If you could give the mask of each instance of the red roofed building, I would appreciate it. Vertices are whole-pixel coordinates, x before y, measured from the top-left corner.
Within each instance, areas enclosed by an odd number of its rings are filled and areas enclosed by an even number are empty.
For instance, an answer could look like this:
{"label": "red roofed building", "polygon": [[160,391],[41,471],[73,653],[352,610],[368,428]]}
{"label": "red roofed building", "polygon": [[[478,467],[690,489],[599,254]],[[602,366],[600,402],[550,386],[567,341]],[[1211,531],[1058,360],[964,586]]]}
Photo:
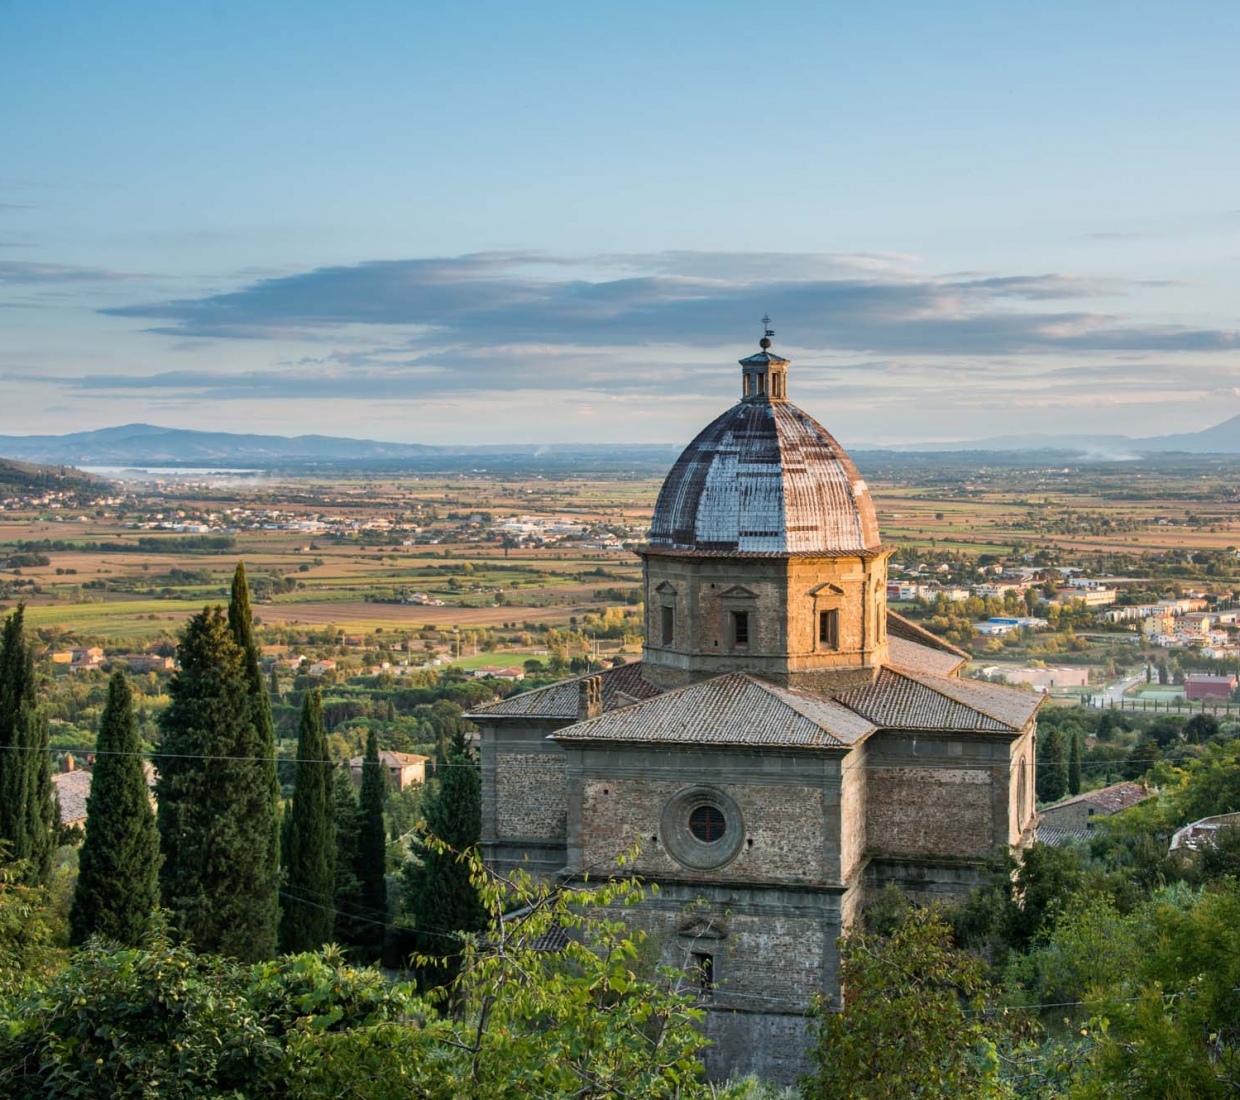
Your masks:
{"label": "red roofed building", "polygon": [[1235,674],[1219,675],[1188,673],[1185,677],[1185,699],[1189,701],[1210,699],[1227,700],[1236,689],[1238,682]]}

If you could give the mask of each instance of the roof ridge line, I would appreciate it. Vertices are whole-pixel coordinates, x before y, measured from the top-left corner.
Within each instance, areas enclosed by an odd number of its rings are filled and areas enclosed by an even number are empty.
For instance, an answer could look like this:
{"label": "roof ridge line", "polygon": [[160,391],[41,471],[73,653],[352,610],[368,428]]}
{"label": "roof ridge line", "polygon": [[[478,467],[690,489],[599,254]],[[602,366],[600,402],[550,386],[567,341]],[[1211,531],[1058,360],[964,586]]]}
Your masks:
{"label": "roof ridge line", "polygon": [[836,697],[826,696],[785,685],[776,684],[748,672],[742,672],[741,675],[763,689],[775,695],[785,705],[835,739],[839,740],[838,736],[826,726],[783,697],[785,693],[795,696],[809,696],[825,706],[835,705],[854,714],[870,726],[870,734],[865,734],[867,738],[881,727],[866,715],[843,703]]}
{"label": "roof ridge line", "polygon": [[[625,707],[614,708],[610,711],[606,711],[596,716],[571,723],[574,727],[598,721],[611,715],[617,710],[625,710],[665,700],[712,682],[732,676],[737,676],[748,679],[748,673],[733,671],[723,673],[719,675],[662,691],[658,694],[646,699],[641,699]],[[558,681],[562,684],[570,681]]]}

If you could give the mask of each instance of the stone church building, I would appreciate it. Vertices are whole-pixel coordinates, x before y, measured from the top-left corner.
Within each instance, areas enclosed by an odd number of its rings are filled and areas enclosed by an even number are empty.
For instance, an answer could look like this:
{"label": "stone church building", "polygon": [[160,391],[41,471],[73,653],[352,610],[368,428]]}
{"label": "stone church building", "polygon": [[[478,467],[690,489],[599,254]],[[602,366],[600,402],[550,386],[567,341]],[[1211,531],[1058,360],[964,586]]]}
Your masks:
{"label": "stone church building", "polygon": [[484,855],[501,871],[519,864],[548,876],[608,875],[618,854],[639,845],[635,872],[660,885],[659,894],[624,918],[657,938],[667,961],[693,971],[708,989],[708,1067],[715,1077],[751,1072],[782,1081],[803,1070],[807,1044],[804,1011],[814,993],[838,994],[838,939],[874,892],[893,882],[921,898],[956,896],[978,881],[993,853],[1029,840],[1033,817],[1037,695],[958,677],[967,655],[886,608],[887,558],[867,485],[833,436],[788,399],[788,361],[771,352],[769,330],[758,353],[742,360],[741,400],[704,429],[678,459],[660,491],[643,557],[646,638],[642,661],[510,697],[470,714],[481,729]]}

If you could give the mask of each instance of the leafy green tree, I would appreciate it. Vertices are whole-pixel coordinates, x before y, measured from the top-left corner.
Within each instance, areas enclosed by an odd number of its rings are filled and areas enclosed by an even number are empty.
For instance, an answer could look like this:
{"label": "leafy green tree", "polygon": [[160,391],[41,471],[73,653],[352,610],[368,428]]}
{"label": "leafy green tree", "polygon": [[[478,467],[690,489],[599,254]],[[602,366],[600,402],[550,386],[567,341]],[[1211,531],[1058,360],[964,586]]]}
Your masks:
{"label": "leafy green tree", "polygon": [[1058,726],[1053,726],[1042,739],[1040,745],[1040,759],[1038,764],[1036,785],[1038,798],[1044,802],[1053,802],[1065,796],[1068,785],[1068,753],[1067,738],[1063,729]]}
{"label": "leafy green tree", "polygon": [[1221,727],[1218,719],[1213,715],[1203,711],[1190,718],[1184,727],[1184,737],[1190,744],[1205,744],[1220,733]]}
{"label": "leafy green tree", "polygon": [[387,774],[380,761],[375,730],[368,730],[358,802],[358,821],[357,848],[354,865],[359,888],[359,916],[363,918],[358,936],[358,945],[368,952],[377,955],[384,943],[387,919],[386,852],[386,833],[384,819],[384,807],[387,789]]}
{"label": "leafy green tree", "polygon": [[[289,1046],[290,1094],[297,1100],[337,1100],[360,1080],[368,1082],[366,1100],[459,1100],[463,1097],[503,1100],[591,1098],[595,1100],[705,1100],[709,1095],[739,1099],[739,1093],[716,1091],[701,1081],[698,1054],[706,1041],[698,1029],[703,1017],[683,972],[661,968],[654,978],[640,976],[639,961],[646,939],[608,916],[643,900],[645,893],[636,880],[611,882],[594,889],[536,886],[521,872],[504,881],[487,872],[476,852],[461,855],[489,918],[485,935],[466,936],[452,996],[455,1010],[422,1020],[418,1028],[381,1026],[329,1034],[318,1042],[308,1028],[300,1031]],[[446,846],[428,840],[442,855],[452,856]],[[448,996],[442,990],[434,996],[438,1004]]]}
{"label": "leafy green tree", "polygon": [[[243,652],[243,665],[257,738],[256,755],[265,774],[268,790],[267,825],[268,833],[267,856],[270,873],[274,882],[279,864],[279,813],[281,790],[277,770],[272,700],[260,668],[260,652],[254,633],[249,590],[243,561],[238,563],[234,572],[228,611],[228,624],[234,639]],[[270,903],[273,909],[271,920],[277,920],[277,899],[273,896]]]}
{"label": "leafy green tree", "polygon": [[1155,765],[1163,758],[1157,741],[1151,737],[1143,737],[1130,751],[1124,765],[1124,773],[1126,778],[1132,780],[1140,779]]}
{"label": "leafy green tree", "polygon": [[160,880],[163,903],[172,915],[173,928],[201,950],[248,959],[268,958],[275,952],[277,923],[276,884],[269,859],[271,830],[269,774],[264,757],[265,747],[255,726],[244,650],[235,641],[221,607],[206,608],[187,623],[178,651],[181,666],[167,685],[171,701],[161,717],[157,791],[158,823],[164,860]]}
{"label": "leafy green tree", "polygon": [[59,968],[61,952],[56,946],[63,933],[46,885],[28,885],[28,869],[21,863],[7,860],[7,850],[0,846],[0,1025],[7,1012],[23,994],[36,993],[40,985]]}
{"label": "leafy green tree", "polygon": [[87,806],[86,832],[79,856],[79,870],[70,917],[71,943],[81,945],[92,934],[121,945],[133,946],[140,942],[158,903],[159,838],[144,769],[131,689],[124,672],[117,671],[109,681],[107,702],[100,721],[96,759]]}
{"label": "leafy green tree", "polygon": [[10,858],[20,863],[28,883],[47,882],[57,834],[58,816],[51,778],[46,717],[39,708],[32,652],[24,633],[24,604],[7,617],[0,638],[0,842]]}
{"label": "leafy green tree", "polygon": [[802,1080],[803,1095],[826,1100],[862,1100],[914,1096],[928,1100],[988,1095],[999,1079],[993,1039],[981,1012],[990,991],[983,977],[980,959],[954,947],[950,925],[939,907],[910,909],[889,937],[856,931],[841,941],[841,978],[845,992],[842,1007],[820,1002],[814,1015],[813,1071]]}
{"label": "leafy green tree", "polygon": [[335,849],[331,781],[333,767],[328,757],[327,741],[323,721],[321,692],[317,689],[305,693],[301,717],[293,797],[286,843],[284,847],[284,885],[282,890],[281,949],[289,954],[313,950],[332,939],[334,923],[334,871]]}
{"label": "leafy green tree", "polygon": [[408,985],[389,982],[379,970],[347,967],[334,949],[247,965],[220,956],[197,954],[156,935],[140,947],[116,951],[95,943],[76,955],[70,966],[0,1014],[0,1094],[19,1100],[94,1100],[104,1096],[164,1100],[243,1098],[250,1100],[410,1100],[523,1100],[530,1095],[551,1100],[701,1100],[720,1095],[700,1080],[701,1012],[681,989],[686,975],[668,969],[646,979],[636,973],[644,939],[606,916],[644,898],[636,881],[613,882],[588,890],[535,887],[522,875],[507,883],[488,874],[475,855],[469,860],[491,916],[487,935],[469,938],[458,988],[459,1014],[441,1014]]}
{"label": "leafy green tree", "polygon": [[1070,734],[1070,746],[1068,766],[1068,792],[1074,796],[1080,793],[1081,785],[1082,744],[1083,736],[1079,730],[1073,730]]}
{"label": "leafy green tree", "polygon": [[[441,771],[436,790],[426,796],[422,807],[427,832],[438,843],[422,846],[416,858],[408,860],[404,869],[406,923],[416,929],[414,940],[422,954],[450,957],[447,947],[459,933],[473,932],[483,927],[486,915],[466,863],[458,855],[475,850],[481,836],[481,785],[479,772],[462,730],[458,729],[453,738],[445,767]],[[435,973],[423,973],[423,979],[442,984],[454,975],[451,961],[447,968]]]}

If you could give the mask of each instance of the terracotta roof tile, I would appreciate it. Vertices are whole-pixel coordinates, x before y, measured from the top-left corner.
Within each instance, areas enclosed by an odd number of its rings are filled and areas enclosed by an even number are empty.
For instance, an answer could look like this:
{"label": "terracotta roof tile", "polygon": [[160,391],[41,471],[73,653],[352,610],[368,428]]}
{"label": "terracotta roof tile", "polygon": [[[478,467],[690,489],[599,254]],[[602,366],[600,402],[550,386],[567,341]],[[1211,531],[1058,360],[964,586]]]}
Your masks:
{"label": "terracotta roof tile", "polygon": [[1020,730],[1036,711],[1042,700],[1039,696],[993,685],[884,667],[872,684],[842,693],[837,700],[863,715],[880,728],[922,730],[1011,732]]}
{"label": "terracotta roof tile", "polygon": [[914,622],[889,609],[886,614],[889,638],[900,638],[926,647],[957,656],[963,661],[969,659],[970,653],[955,646]]}
{"label": "terracotta roof tile", "polygon": [[87,815],[87,802],[91,786],[91,771],[79,770],[55,773],[52,778],[60,808],[60,819],[63,826],[84,821]]}
{"label": "terracotta roof tile", "polygon": [[[586,677],[576,677],[537,689],[510,696],[494,703],[475,708],[467,717],[485,719],[497,717],[522,717],[536,719],[576,719],[578,706],[579,682]],[[604,712],[658,695],[664,690],[644,679],[642,662],[634,662],[596,673],[601,678]]]}
{"label": "terracotta roof tile", "polygon": [[1117,813],[1139,803],[1158,792],[1137,783],[1125,781],[1070,797],[1053,804],[1043,807],[1043,812],[1082,802],[1094,806],[1111,814]]}
{"label": "terracotta roof tile", "polygon": [[897,636],[888,635],[889,665],[916,673],[926,673],[942,676],[952,676],[965,661],[962,657]]}
{"label": "terracotta roof tile", "polygon": [[701,744],[764,747],[782,746],[829,749],[845,748],[873,732],[874,725],[833,701],[817,695],[780,688],[745,673],[732,673],[671,691],[644,702],[562,729],[552,735],[557,741],[615,741],[688,745]]}

